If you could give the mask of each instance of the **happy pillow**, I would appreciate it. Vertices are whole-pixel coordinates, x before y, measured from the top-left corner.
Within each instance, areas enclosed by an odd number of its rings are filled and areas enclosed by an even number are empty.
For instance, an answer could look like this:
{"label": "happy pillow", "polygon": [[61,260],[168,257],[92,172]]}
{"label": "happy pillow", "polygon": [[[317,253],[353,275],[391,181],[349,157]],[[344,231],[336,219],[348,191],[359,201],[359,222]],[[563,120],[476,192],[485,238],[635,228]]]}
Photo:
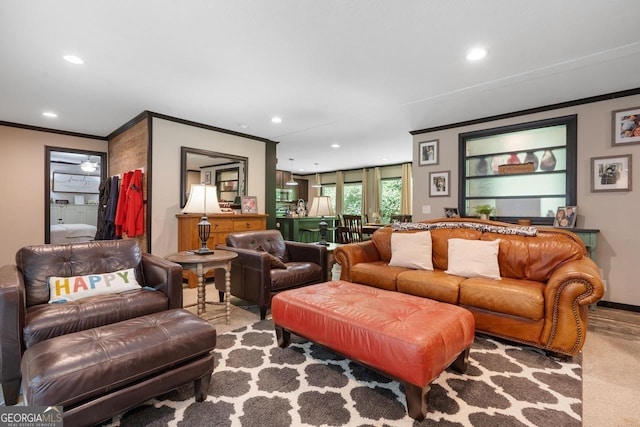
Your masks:
{"label": "happy pillow", "polygon": [[94,296],[118,293],[142,288],[136,280],[134,268],[109,273],[95,274],[81,276],[63,277],[58,277],[52,276],[48,278],[50,298],[49,303],[56,303],[74,301]]}
{"label": "happy pillow", "polygon": [[492,279],[501,280],[498,259],[498,255],[500,239],[489,241],[472,240],[456,238],[452,238],[448,240],[448,268],[445,273],[464,277],[468,278],[473,277],[480,277]]}
{"label": "happy pillow", "polygon": [[393,266],[427,270],[433,270],[432,255],[432,241],[430,231],[425,232],[405,233],[393,233],[391,236],[391,258],[389,265]]}

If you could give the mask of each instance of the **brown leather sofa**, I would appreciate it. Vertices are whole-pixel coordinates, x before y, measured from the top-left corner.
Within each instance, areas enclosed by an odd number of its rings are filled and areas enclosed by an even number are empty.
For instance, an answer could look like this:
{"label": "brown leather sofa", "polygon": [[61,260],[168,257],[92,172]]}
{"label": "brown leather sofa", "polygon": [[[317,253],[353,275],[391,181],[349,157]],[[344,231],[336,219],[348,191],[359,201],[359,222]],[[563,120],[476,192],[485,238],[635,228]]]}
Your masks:
{"label": "brown leather sofa", "polygon": [[[261,319],[265,319],[267,310],[270,306],[272,297],[279,292],[285,290],[327,281],[327,250],[325,246],[316,244],[285,241],[281,233],[277,230],[263,230],[231,233],[226,238],[226,245],[218,245],[217,248],[236,252],[239,256],[232,261],[231,276],[231,294],[259,306]],[[220,293],[220,299],[224,299],[224,282],[221,277],[216,276],[216,287]]]}
{"label": "brown leather sofa", "polygon": [[[116,240],[57,245],[41,245],[24,247],[16,253],[16,265],[6,265],[0,268],[0,322],[2,326],[0,337],[0,378],[6,405],[17,404],[21,378],[20,363],[24,352],[36,344],[53,338],[163,311],[182,307],[182,270],[180,266],[150,254],[143,253],[134,240]],[[72,276],[108,273],[134,267],[137,280],[144,288],[116,294],[95,296],[62,304],[49,304],[49,290],[47,282],[50,276]]]}
{"label": "brown leather sofa", "polygon": [[[589,306],[602,298],[604,289],[596,264],[588,257],[586,249],[579,237],[569,231],[547,227],[532,228],[535,236],[501,233],[515,230],[515,225],[469,218],[447,219],[418,222],[415,227],[431,228],[433,271],[390,266],[392,226],[375,231],[370,241],[338,247],[333,254],[341,267],[341,279],[348,281],[419,296],[462,306],[474,315],[477,331],[537,347],[556,354],[574,356],[581,350],[586,338]],[[501,280],[478,277],[466,278],[445,273],[448,267],[448,241],[451,237],[475,240],[500,240],[498,259]],[[394,232],[415,232],[421,230],[399,231]]]}

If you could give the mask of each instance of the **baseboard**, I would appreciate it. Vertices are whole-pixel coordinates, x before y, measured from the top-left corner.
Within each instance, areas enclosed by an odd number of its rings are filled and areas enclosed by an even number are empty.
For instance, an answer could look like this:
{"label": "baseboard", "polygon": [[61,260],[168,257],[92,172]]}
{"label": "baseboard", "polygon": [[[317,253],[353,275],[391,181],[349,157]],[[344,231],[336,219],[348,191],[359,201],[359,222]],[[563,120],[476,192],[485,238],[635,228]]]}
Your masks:
{"label": "baseboard", "polygon": [[636,312],[640,312],[640,306],[631,305],[627,304],[612,302],[604,301],[600,301],[596,304],[599,306],[629,311]]}

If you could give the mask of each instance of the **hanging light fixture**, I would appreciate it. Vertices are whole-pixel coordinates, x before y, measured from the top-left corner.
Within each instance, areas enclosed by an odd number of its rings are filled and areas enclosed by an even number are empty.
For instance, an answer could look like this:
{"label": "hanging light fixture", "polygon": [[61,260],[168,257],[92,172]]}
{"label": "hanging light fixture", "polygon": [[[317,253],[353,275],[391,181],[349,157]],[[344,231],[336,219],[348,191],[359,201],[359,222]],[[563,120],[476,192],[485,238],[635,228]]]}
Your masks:
{"label": "hanging light fixture", "polygon": [[294,159],[293,158],[289,158],[290,164],[290,171],[291,169],[290,175],[290,179],[284,184],[287,186],[296,186],[299,184],[293,178],[293,163]]}
{"label": "hanging light fixture", "polygon": [[312,186],[312,188],[321,188],[322,186],[320,176],[317,170],[318,162],[314,163],[315,167],[315,182]]}
{"label": "hanging light fixture", "polygon": [[85,172],[94,172],[97,168],[97,163],[93,162],[91,162],[90,156],[87,156],[87,160],[81,163],[80,165],[81,169]]}

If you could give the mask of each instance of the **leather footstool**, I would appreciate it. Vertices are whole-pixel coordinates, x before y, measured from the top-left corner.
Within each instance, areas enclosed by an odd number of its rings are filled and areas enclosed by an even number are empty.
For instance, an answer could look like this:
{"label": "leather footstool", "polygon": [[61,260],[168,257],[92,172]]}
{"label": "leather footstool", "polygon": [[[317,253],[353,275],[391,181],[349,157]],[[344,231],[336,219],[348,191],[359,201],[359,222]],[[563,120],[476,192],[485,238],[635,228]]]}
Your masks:
{"label": "leather footstool", "polygon": [[286,347],[290,341],[291,332],[332,350],[350,359],[365,365],[403,383],[405,391],[409,416],[417,420],[423,420],[427,412],[427,400],[431,382],[449,366],[459,372],[466,370],[470,346],[474,338],[475,323],[471,313],[460,307],[423,298],[343,281],[329,282],[281,292],[273,298],[271,310],[279,346]]}
{"label": "leather footstool", "polygon": [[194,381],[196,401],[203,401],[207,395],[214,364],[212,352],[216,343],[216,331],[214,326],[183,309],[174,309],[140,317],[109,325],[57,337],[38,343],[26,350],[21,361],[23,397],[26,405],[51,406],[63,406],[64,411],[63,418],[65,425],[95,425],[160,394],[167,392],[187,382]]}

